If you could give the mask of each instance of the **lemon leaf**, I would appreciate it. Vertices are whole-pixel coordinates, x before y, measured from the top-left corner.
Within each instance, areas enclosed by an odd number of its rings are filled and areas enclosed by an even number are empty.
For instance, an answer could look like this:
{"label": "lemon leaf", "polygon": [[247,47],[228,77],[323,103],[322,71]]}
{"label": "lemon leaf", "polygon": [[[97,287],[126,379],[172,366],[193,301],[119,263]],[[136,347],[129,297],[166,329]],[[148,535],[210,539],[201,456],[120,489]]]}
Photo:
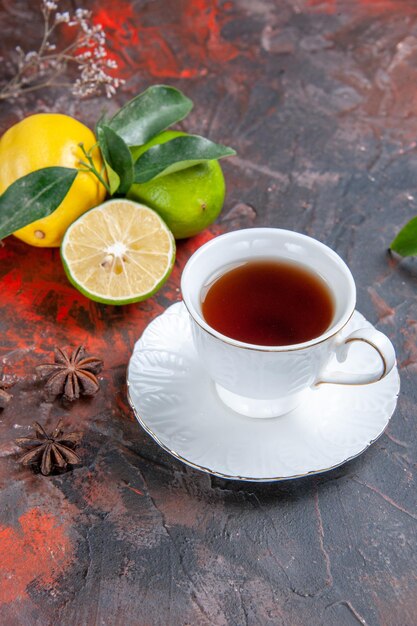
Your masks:
{"label": "lemon leaf", "polygon": [[97,128],[98,137],[100,148],[104,157],[109,180],[111,187],[111,194],[117,193],[123,195],[127,193],[133,181],[133,162],[131,154],[124,140],[113,130],[108,125],[100,124]]}
{"label": "lemon leaf", "polygon": [[193,107],[193,103],[179,90],[169,86],[155,84],[134,98],[121,108],[107,124],[113,130],[123,139],[128,146],[141,146],[153,137],[173,124],[185,118]]}
{"label": "lemon leaf", "polygon": [[191,167],[199,163],[210,160],[216,160],[237,154],[233,149],[223,145],[215,143],[203,137],[195,135],[187,135],[175,138],[165,143],[152,146],[138,158],[134,165],[134,183],[143,183],[159,177],[167,175],[177,171]]}
{"label": "lemon leaf", "polygon": [[61,204],[77,175],[78,171],[74,168],[56,167],[47,167],[33,172],[18,179],[8,187],[0,197],[0,240],[19,229],[37,220],[48,216]]}
{"label": "lemon leaf", "polygon": [[120,178],[118,174],[114,171],[105,159],[104,158],[108,178],[110,189],[110,195],[113,196],[116,192],[120,185]]}
{"label": "lemon leaf", "polygon": [[390,248],[402,256],[411,256],[417,254],[417,217],[413,217],[401,230],[390,244]]}

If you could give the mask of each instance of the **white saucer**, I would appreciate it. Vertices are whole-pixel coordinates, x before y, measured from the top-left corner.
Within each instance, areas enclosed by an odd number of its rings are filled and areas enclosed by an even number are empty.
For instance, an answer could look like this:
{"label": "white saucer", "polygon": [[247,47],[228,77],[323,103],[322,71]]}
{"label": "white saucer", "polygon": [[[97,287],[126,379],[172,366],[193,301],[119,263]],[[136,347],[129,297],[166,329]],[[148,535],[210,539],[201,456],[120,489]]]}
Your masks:
{"label": "white saucer", "polygon": [[[218,397],[213,384],[198,359],[192,341],[188,313],[182,303],[176,303],[151,322],[135,346],[128,368],[128,392],[130,404],[141,426],[164,449],[178,459],[195,468],[224,478],[251,481],[274,481],[305,476],[331,469],[359,455],[383,433],[395,408],[399,391],[399,375],[396,367],[385,379],[376,383],[362,386],[322,385],[308,393],[306,401],[292,412],[280,417],[260,420],[242,416],[227,408]],[[345,364],[335,364],[335,369],[349,371],[376,369],[379,359],[372,350],[360,341],[355,343]],[[358,328],[372,325],[356,311],[343,332],[347,334]]]}

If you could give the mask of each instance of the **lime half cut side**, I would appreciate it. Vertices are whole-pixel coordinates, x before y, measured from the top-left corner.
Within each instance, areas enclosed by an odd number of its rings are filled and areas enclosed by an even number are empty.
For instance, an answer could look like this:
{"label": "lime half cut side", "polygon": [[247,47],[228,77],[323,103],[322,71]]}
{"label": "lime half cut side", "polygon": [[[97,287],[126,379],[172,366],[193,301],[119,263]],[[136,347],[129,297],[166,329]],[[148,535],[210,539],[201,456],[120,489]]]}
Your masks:
{"label": "lime half cut side", "polygon": [[93,300],[108,304],[118,305],[141,301],[153,295],[166,281],[173,267],[175,259],[175,242],[172,234],[164,222],[155,211],[144,205],[125,199],[112,199],[90,210],[70,225],[64,236],[61,247],[61,255],[65,271],[71,283],[82,293]]}

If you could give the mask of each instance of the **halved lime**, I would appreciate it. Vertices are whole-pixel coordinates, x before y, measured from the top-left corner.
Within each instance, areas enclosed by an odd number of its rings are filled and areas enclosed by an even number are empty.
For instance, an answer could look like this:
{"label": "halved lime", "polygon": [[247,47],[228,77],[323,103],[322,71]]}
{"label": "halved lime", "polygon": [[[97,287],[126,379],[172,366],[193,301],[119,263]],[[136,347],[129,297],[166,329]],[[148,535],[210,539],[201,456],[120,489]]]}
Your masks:
{"label": "halved lime", "polygon": [[112,199],[92,209],[84,214],[67,229],[61,245],[61,255],[65,271],[71,283],[82,293],[93,300],[104,303],[118,305],[141,301],[153,295],[166,281],[172,269],[175,259],[175,242],[172,234],[164,222],[155,211],[144,205],[125,199]]}

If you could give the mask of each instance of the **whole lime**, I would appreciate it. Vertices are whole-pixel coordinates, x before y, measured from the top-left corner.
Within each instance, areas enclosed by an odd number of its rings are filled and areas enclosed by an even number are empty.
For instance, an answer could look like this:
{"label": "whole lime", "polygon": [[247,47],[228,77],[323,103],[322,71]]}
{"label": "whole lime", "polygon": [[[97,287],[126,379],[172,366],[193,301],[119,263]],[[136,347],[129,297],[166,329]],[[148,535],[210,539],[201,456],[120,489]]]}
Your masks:
{"label": "whole lime", "polygon": [[[223,174],[220,164],[215,159],[157,178],[146,183],[132,185],[128,193],[129,198],[143,203],[154,209],[163,219],[177,239],[190,237],[202,231],[217,218],[223,206],[225,194],[225,183]],[[135,161],[144,152],[153,145],[164,143],[174,138],[187,134],[177,131],[164,131],[142,146],[132,149],[132,154]]]}

